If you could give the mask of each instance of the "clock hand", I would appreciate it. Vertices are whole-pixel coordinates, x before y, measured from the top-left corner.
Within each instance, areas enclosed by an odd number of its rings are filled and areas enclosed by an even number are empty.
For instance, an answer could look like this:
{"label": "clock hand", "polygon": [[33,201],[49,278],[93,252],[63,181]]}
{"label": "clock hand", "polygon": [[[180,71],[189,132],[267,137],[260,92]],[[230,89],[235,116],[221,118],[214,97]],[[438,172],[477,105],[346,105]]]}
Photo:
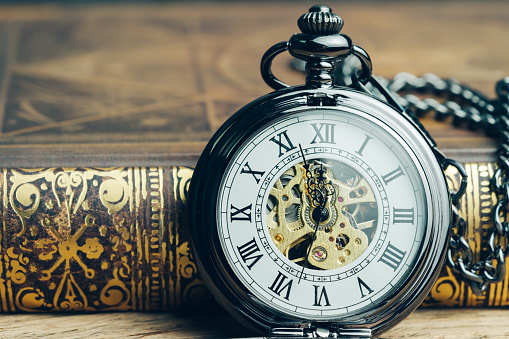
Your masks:
{"label": "clock hand", "polygon": [[299,144],[301,151],[302,156],[304,163],[304,167],[306,171],[306,190],[311,200],[312,207],[317,207],[323,204],[322,213],[327,201],[327,197],[334,195],[336,193],[336,189],[330,180],[326,183],[325,171],[323,167],[323,163],[319,162],[321,167],[317,170],[318,174],[315,178],[310,169],[310,164],[306,162],[306,160],[301,145]]}
{"label": "clock hand", "polygon": [[300,151],[303,159],[304,164],[303,166],[306,171],[306,176],[307,178],[311,178],[312,176],[312,174],[309,168],[310,168],[310,166],[307,162],[304,154],[303,149],[300,143],[299,144]]}
{"label": "clock hand", "polygon": [[[323,213],[325,206],[325,202],[324,204],[319,206],[319,216],[312,239],[312,241],[308,249],[307,253],[305,257],[304,264],[300,273],[298,283],[300,283],[303,273],[309,261],[309,256],[314,243],[319,226],[322,220]],[[322,200],[326,201],[327,196]]]}
{"label": "clock hand", "polygon": [[317,182],[310,169],[310,164],[306,161],[304,153],[301,144],[299,144],[299,146],[302,157],[304,163],[303,167],[305,168],[306,174],[306,190],[311,200],[311,204],[315,207],[319,205],[320,198],[318,198],[317,193],[321,193],[319,190],[320,186],[321,185]]}
{"label": "clock hand", "polygon": [[316,225],[311,244],[307,252],[302,270],[301,271],[298,282],[300,283],[303,273],[309,261],[309,256],[314,243],[319,226],[322,220],[326,219],[328,214],[326,208],[327,198],[335,194],[335,188],[329,180],[328,184],[324,175],[325,171],[323,168],[323,162],[320,166],[319,173],[315,179],[310,169],[310,165],[306,160],[301,144],[299,144],[300,150],[304,164],[303,166],[306,171],[306,190],[311,200],[311,204],[315,209],[312,214],[313,215],[312,219],[316,221]]}
{"label": "clock hand", "polygon": [[315,212],[318,211],[318,216],[315,220],[317,219],[316,224],[315,230],[313,235],[311,243],[306,254],[304,264],[300,273],[298,283],[300,283],[304,271],[309,261],[309,257],[313,244],[316,239],[316,235],[320,224],[324,217],[324,212],[326,207],[327,197],[334,193],[328,191],[326,186],[324,172],[322,163],[319,172],[318,181],[317,183],[309,170],[309,164],[305,161],[304,153],[300,144],[299,145],[304,162],[304,166],[306,170],[307,176],[306,188],[312,200],[312,205],[315,206],[315,211],[313,212],[313,216],[316,216]]}

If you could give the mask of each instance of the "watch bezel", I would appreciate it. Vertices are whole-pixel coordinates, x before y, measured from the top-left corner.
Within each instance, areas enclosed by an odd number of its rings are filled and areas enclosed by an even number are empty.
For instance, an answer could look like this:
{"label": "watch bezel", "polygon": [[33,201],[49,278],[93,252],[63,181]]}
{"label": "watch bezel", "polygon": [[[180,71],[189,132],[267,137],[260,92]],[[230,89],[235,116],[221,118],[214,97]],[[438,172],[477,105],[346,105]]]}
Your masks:
{"label": "watch bezel", "polygon": [[235,113],[217,132],[206,147],[196,167],[190,187],[188,204],[194,251],[201,275],[218,301],[244,324],[269,335],[270,329],[276,327],[296,327],[310,325],[311,320],[293,318],[268,307],[260,302],[244,288],[229,265],[223,252],[218,235],[216,217],[216,198],[220,191],[220,183],[229,163],[246,140],[261,127],[298,107],[307,107],[309,97],[323,95],[341,99],[341,105],[352,107],[360,111],[363,105],[376,106],[385,113],[387,118],[412,135],[412,143],[421,147],[418,158],[426,162],[428,182],[437,187],[430,187],[431,197],[431,207],[434,211],[434,216],[427,224],[432,226],[426,231],[427,242],[421,248],[414,268],[403,284],[388,298],[386,303],[375,310],[371,309],[356,313],[340,324],[331,319],[329,326],[338,328],[359,327],[370,328],[374,334],[380,333],[395,325],[416,308],[428,293],[437,277],[444,259],[450,222],[450,200],[444,176],[437,159],[430,146],[429,142],[406,115],[399,113],[390,106],[377,98],[346,88],[320,89],[311,89],[303,87],[294,87],[271,93],[252,102]]}

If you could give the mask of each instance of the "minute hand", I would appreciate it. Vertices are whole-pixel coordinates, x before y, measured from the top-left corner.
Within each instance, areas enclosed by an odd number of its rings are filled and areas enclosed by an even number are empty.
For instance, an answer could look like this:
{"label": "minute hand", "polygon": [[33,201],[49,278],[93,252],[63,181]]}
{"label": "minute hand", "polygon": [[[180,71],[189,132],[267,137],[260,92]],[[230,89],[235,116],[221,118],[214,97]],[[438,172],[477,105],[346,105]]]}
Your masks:
{"label": "minute hand", "polygon": [[311,199],[311,203],[318,215],[314,213],[312,214],[318,218],[312,218],[317,221],[316,223],[315,230],[313,235],[312,242],[309,247],[306,255],[304,264],[299,277],[299,284],[304,271],[309,261],[309,256],[320,224],[324,218],[324,213],[326,206],[328,196],[333,195],[335,191],[334,186],[329,183],[326,183],[322,164],[319,171],[319,176],[316,178],[312,175],[301,145],[299,144],[300,149],[304,164],[304,167],[306,171],[306,190]]}
{"label": "minute hand", "polygon": [[306,172],[306,176],[307,180],[312,177],[312,173],[310,171],[309,165],[306,160],[302,147],[300,143],[299,146],[303,161],[304,165],[302,166],[305,168]]}

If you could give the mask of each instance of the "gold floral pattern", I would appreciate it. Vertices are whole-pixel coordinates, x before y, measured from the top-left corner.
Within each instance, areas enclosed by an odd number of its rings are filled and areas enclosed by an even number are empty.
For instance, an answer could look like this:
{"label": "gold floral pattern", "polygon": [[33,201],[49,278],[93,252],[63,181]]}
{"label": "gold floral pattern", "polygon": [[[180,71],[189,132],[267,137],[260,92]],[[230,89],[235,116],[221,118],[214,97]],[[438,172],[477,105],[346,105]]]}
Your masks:
{"label": "gold floral pattern", "polygon": [[2,262],[0,266],[0,311],[5,312],[23,311],[30,312],[61,311],[137,310],[172,310],[210,302],[210,297],[199,277],[189,249],[189,242],[185,226],[184,200],[192,173],[192,169],[176,168],[56,168],[23,170],[19,169],[3,170],[0,195],[4,227],[0,234],[3,240],[0,244]]}
{"label": "gold floral pattern", "polygon": [[41,260],[49,260],[53,259],[53,254],[57,252],[58,249],[53,239],[45,238],[39,240],[36,245],[36,250],[41,250],[41,253],[37,257]]}
{"label": "gold floral pattern", "polygon": [[99,242],[98,238],[90,238],[86,240],[86,244],[82,247],[82,251],[86,253],[86,257],[89,259],[98,259],[103,251],[104,249],[103,247]]}

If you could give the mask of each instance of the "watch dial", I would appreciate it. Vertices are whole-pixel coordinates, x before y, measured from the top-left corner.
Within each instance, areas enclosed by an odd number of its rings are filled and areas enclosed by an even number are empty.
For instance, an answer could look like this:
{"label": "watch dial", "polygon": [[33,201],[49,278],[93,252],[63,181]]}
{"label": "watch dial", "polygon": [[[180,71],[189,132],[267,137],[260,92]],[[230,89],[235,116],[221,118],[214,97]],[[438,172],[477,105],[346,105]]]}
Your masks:
{"label": "watch dial", "polygon": [[404,138],[382,122],[366,114],[339,109],[316,108],[287,113],[279,120],[261,129],[237,151],[223,178],[220,188],[217,221],[220,240],[230,266],[252,295],[280,312],[303,319],[341,317],[382,302],[409,277],[425,238],[428,218],[429,190],[423,170]]}

